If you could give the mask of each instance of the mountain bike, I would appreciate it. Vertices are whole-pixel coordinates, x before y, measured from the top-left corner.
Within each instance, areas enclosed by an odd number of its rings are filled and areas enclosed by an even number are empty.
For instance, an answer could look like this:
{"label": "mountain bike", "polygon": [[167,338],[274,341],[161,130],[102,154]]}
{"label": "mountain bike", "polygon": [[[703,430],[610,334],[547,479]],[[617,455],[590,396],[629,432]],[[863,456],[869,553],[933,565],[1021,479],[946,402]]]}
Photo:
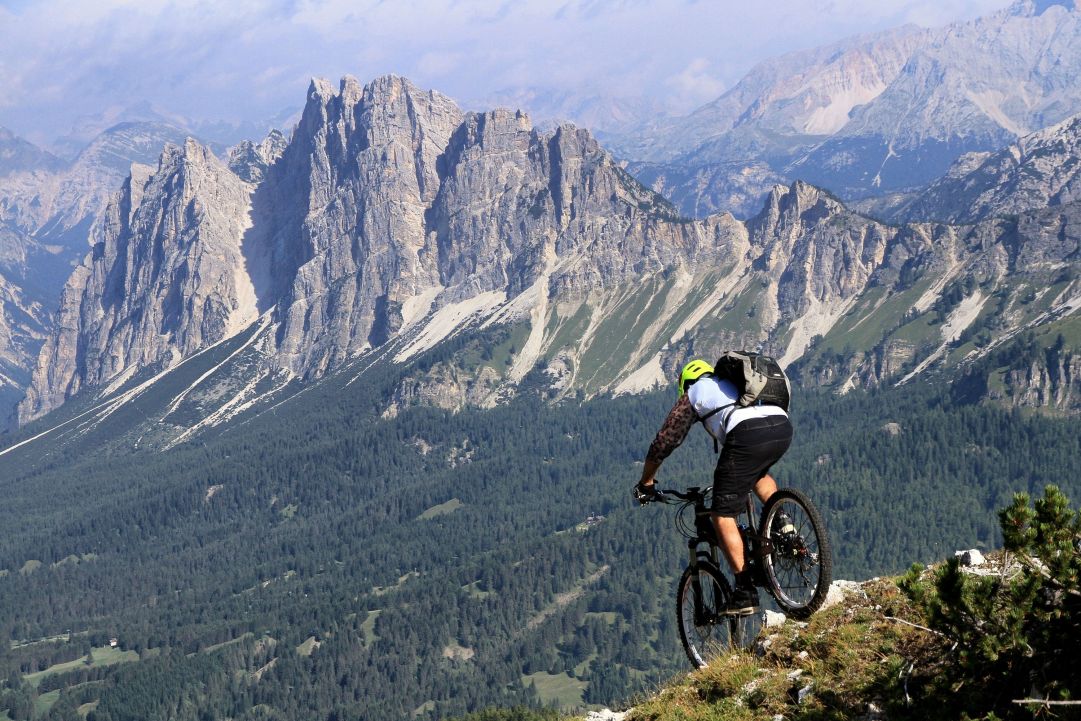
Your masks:
{"label": "mountain bike", "polygon": [[[785,614],[796,619],[805,619],[819,609],[825,600],[832,578],[832,559],[826,528],[819,511],[803,493],[794,489],[780,489],[773,494],[756,518],[756,496],[749,492],[746,505],[737,520],[744,543],[745,561],[757,586],[765,589]],[[696,486],[683,491],[659,488],[649,501],[682,504],[676,516],[676,527],[687,540],[688,565],[681,575],[677,589],[677,619],[682,642],[689,659],[698,668],[705,667],[711,658],[737,648],[746,648],[755,640],[761,627],[763,613],[746,616],[726,615],[723,611],[732,593],[732,584],[722,571],[721,556],[707,501],[711,493]],[[693,511],[693,521],[686,516]]]}

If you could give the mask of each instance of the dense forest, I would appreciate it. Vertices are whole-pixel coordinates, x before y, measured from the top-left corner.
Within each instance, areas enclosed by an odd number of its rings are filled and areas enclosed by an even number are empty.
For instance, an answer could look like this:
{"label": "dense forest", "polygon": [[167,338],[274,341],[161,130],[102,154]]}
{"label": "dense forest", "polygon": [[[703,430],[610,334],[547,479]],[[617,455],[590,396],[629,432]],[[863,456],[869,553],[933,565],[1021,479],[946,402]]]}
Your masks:
{"label": "dense forest", "polygon": [[[162,453],[117,449],[89,431],[79,445],[49,447],[42,440],[0,460],[0,719],[328,719],[443,717],[502,706],[616,704],[686,668],[674,622],[674,590],[685,552],[666,507],[638,508],[629,495],[646,448],[675,396],[674,392],[551,404],[542,399],[540,379],[499,409],[452,412],[418,407],[384,419],[383,404],[398,376],[388,371],[357,384],[333,378],[216,436]],[[1052,482],[1081,497],[1076,471],[1081,445],[1077,422],[970,403],[944,383],[922,382],[904,387],[842,395],[800,390],[793,406],[796,442],[774,475],[809,493],[826,514],[835,550],[835,576],[860,579],[943,558],[957,549],[1000,544],[995,513],[1018,491],[1035,492]],[[706,434],[697,429],[663,467],[663,485],[708,484],[714,459]]]}

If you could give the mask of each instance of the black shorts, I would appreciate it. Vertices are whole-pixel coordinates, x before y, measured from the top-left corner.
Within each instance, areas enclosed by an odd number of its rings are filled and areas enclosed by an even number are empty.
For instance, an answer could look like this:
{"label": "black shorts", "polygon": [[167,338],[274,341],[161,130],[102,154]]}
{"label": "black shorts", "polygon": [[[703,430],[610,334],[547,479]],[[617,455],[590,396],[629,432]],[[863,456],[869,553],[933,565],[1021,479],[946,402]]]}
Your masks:
{"label": "black shorts", "polygon": [[772,465],[781,458],[790,446],[793,432],[789,419],[783,415],[752,418],[742,422],[726,434],[724,444],[715,470],[711,511],[724,517],[735,517],[744,509],[746,497],[758,480],[768,473]]}

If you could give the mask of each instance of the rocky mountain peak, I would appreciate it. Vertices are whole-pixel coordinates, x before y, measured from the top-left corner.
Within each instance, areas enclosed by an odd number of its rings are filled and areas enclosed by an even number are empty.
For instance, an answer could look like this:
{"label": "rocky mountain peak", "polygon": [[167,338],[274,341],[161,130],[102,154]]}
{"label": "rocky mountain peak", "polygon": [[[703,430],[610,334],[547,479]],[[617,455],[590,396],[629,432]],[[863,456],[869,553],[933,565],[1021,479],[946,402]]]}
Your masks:
{"label": "rocky mountain peak", "polygon": [[243,141],[236,146],[230,149],[228,156],[228,164],[231,170],[247,182],[258,183],[264,178],[268,169],[284,152],[288,142],[280,131],[274,129],[258,144],[248,140]]}
{"label": "rocky mountain peak", "polygon": [[39,170],[55,170],[63,165],[62,161],[51,154],[18,136],[6,128],[0,126],[0,177],[18,172],[25,172]]}
{"label": "rocky mountain peak", "polygon": [[145,368],[165,369],[194,352],[231,335],[250,324],[257,314],[254,289],[241,248],[248,227],[251,187],[228,169],[208,148],[189,138],[182,145],[167,144],[155,169],[135,165],[123,188],[111,201],[93,231],[94,247],[70,278],[62,294],[55,332],[44,344],[26,396],[17,410],[20,420],[32,418],[55,407],[80,388],[112,382],[118,384]]}

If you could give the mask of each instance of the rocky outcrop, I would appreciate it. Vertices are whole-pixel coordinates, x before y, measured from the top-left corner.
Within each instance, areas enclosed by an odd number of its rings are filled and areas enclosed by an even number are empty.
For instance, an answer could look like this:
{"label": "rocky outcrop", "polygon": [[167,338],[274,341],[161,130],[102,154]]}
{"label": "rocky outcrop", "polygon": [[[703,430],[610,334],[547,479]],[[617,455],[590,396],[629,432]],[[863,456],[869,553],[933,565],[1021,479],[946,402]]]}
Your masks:
{"label": "rocky outcrop", "polygon": [[206,148],[189,139],[183,146],[167,146],[156,169],[136,166],[120,194],[113,200],[95,229],[93,249],[69,280],[62,297],[54,332],[42,349],[26,399],[19,405],[19,417],[23,422],[55,407],[81,388],[128,376],[143,368],[165,368],[249,325],[257,316],[255,291],[242,254],[243,236],[248,227],[250,186],[236,176]]}
{"label": "rocky outcrop", "polygon": [[420,90],[402,78],[386,77],[363,88],[351,77],[344,80],[338,94],[320,81],[312,85],[308,105],[292,144],[267,180],[267,196],[280,198],[301,182],[310,199],[300,214],[274,220],[275,256],[302,261],[278,304],[280,358],[292,371],[305,376],[319,375],[350,357],[384,343],[425,312],[488,294],[506,301],[543,282],[539,292],[545,299],[619,285],[633,276],[722,253],[735,221],[719,219],[696,225],[681,222],[668,204],[622,171],[587,132],[566,125],[549,134],[537,131],[523,114],[505,110],[464,114],[445,96]]}
{"label": "rocky outcrop", "polygon": [[0,126],[0,177],[18,172],[25,172],[39,170],[53,170],[58,168],[62,165],[61,161],[50,153],[19,137],[6,128]]}
{"label": "rocky outcrop", "polygon": [[257,184],[266,177],[269,167],[280,158],[287,146],[288,142],[279,130],[273,130],[258,144],[246,139],[230,149],[228,156],[228,167],[244,181]]}
{"label": "rocky outcrop", "polygon": [[947,174],[908,202],[890,212],[890,218],[906,220],[933,220],[956,223],[970,223],[994,216],[1014,215],[1051,206],[1061,206],[1081,199],[1081,116],[1075,116],[1063,122],[1025,137],[995,153],[974,154],[962,157]]}
{"label": "rocky outcrop", "polygon": [[1055,351],[1047,354],[1045,358],[1033,361],[1024,367],[1008,370],[1004,378],[1006,392],[992,392],[990,397],[1004,401],[1013,406],[1051,409],[1071,413],[1081,412],[1081,355],[1070,352]]}

